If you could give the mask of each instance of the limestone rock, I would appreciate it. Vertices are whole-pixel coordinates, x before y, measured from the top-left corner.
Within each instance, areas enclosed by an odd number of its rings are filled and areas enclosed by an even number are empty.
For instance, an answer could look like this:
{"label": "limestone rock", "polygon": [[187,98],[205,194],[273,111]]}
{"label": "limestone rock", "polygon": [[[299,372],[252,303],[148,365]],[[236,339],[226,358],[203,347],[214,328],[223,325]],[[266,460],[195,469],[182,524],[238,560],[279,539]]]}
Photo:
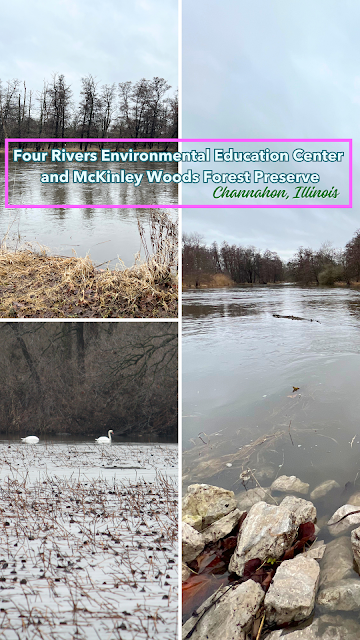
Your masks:
{"label": "limestone rock", "polygon": [[282,492],[291,493],[299,493],[305,495],[308,493],[310,485],[301,481],[300,479],[295,476],[288,476],[284,475],[279,477],[273,482],[271,486],[271,490]]}
{"label": "limestone rock", "polygon": [[205,484],[195,484],[189,486],[186,494],[183,499],[182,504],[183,521],[200,531],[235,509],[237,505],[233,492],[218,487]]}
{"label": "limestone rock", "polygon": [[300,524],[310,521],[314,522],[316,515],[316,510],[313,504],[303,499],[288,495],[279,506],[269,505],[264,502],[257,503],[251,508],[243,524],[238,540],[237,547],[230,561],[229,570],[234,572],[241,576],[246,562],[251,559],[259,558],[263,561],[269,557],[280,558],[287,548],[291,546],[297,534]]}
{"label": "limestone rock", "polygon": [[[328,528],[331,535],[336,536],[348,531],[360,525],[360,508],[354,507],[354,505],[349,504],[345,504],[336,511],[333,515],[328,522]],[[354,511],[358,511],[358,513],[353,513]],[[353,515],[346,515],[351,514]]]}
{"label": "limestone rock", "polygon": [[323,482],[314,489],[310,494],[310,499],[312,500],[316,500],[321,498],[331,491],[336,488],[340,488],[340,485],[334,480],[328,480]]}
{"label": "limestone rock", "polygon": [[315,559],[302,557],[304,555],[299,555],[292,559],[281,563],[275,575],[265,598],[265,609],[267,622],[278,625],[283,625],[292,622],[305,620],[310,615],[313,610],[319,581],[320,569],[319,565]]}
{"label": "limestone rock", "polygon": [[320,585],[320,589],[331,583],[346,579],[355,577],[353,566],[353,557],[350,539],[346,536],[337,538],[326,545],[326,550],[321,564]]}
{"label": "limestone rock", "polygon": [[273,504],[275,503],[271,498],[271,492],[270,488],[263,488],[257,487],[240,493],[236,497],[239,509],[247,511],[255,504],[261,501]]}
{"label": "limestone rock", "polygon": [[190,577],[191,573],[190,569],[189,568],[186,564],[182,563],[182,582],[184,582]]}
{"label": "limestone rock", "polygon": [[360,605],[360,578],[354,579],[347,579],[329,584],[319,591],[317,598],[317,604],[322,607],[330,611],[351,611],[359,609]]}
{"label": "limestone rock", "polygon": [[308,626],[302,629],[288,630],[277,630],[269,634],[266,638],[266,640],[297,640],[358,640],[360,636],[360,626],[357,620],[345,618],[342,616],[331,614],[327,614],[317,618]]}
{"label": "limestone rock", "polygon": [[241,511],[238,509],[234,510],[208,527],[202,531],[201,535],[204,543],[204,545],[211,542],[215,542],[223,538],[231,532],[238,523],[245,511]]}
{"label": "limestone rock", "polygon": [[326,549],[326,545],[322,539],[321,541],[317,541],[311,546],[309,550],[303,553],[303,557],[317,559],[322,559],[325,553]]}
{"label": "limestone rock", "polygon": [[201,534],[188,524],[183,522],[182,527],[182,553],[184,562],[190,562],[196,558],[200,554],[203,549],[205,545]]}
{"label": "limestone rock", "polygon": [[[260,585],[251,580],[249,580],[233,588],[223,587],[204,602],[196,611],[197,615],[190,618],[183,626],[183,640],[194,629],[191,635],[191,640],[231,640],[244,640],[252,625],[253,617],[261,606],[265,594]],[[206,613],[199,619],[200,615],[207,609]],[[218,601],[214,605],[210,606],[214,601]]]}
{"label": "limestone rock", "polygon": [[352,550],[355,561],[359,571],[360,567],[360,527],[352,531],[351,536],[351,540]]}
{"label": "limestone rock", "polygon": [[352,504],[351,505],[360,507],[360,492],[354,492],[347,501],[348,504]]}

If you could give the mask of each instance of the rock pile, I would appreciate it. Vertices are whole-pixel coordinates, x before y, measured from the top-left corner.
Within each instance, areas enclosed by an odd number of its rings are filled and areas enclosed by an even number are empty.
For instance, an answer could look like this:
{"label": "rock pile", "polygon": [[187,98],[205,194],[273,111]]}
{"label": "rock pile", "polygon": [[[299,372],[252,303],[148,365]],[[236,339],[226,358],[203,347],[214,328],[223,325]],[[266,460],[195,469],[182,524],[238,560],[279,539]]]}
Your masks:
{"label": "rock pile", "polygon": [[[334,539],[326,545],[323,541],[315,541],[316,507],[313,502],[292,494],[308,494],[311,487],[294,476],[280,476],[268,489],[256,488],[243,492],[237,501],[233,492],[205,484],[192,484],[183,500],[183,578],[188,586],[202,573],[186,566],[193,561],[193,566],[208,553],[216,555],[216,543],[231,551],[228,567],[230,581],[224,583],[194,611],[183,627],[183,639],[231,640],[235,638],[246,640],[250,633],[273,640],[285,637],[289,640],[354,640],[360,637],[360,624],[354,620],[346,621],[335,613],[360,609],[360,579],[353,566],[360,568],[360,508],[353,504],[342,505],[328,521],[328,533]],[[331,491],[339,489],[337,481],[327,480],[310,492],[311,500],[322,499]],[[316,602],[319,614],[308,626],[283,630],[278,628],[308,621],[313,613]],[[274,495],[287,494],[278,505],[272,503]],[[261,574],[265,564],[269,573]]]}

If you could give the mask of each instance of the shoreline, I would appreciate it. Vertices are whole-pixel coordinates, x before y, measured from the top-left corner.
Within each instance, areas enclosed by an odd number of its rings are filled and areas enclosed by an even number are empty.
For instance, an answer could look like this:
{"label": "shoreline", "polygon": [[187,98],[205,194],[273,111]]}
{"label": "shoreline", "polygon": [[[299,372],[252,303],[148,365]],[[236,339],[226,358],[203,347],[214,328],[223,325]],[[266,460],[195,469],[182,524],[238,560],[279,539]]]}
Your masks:
{"label": "shoreline", "polygon": [[348,284],[345,282],[337,282],[331,285],[318,285],[315,283],[307,284],[307,285],[296,282],[286,282],[288,281],[272,283],[237,283],[233,281],[222,283],[217,283],[216,280],[208,283],[200,283],[196,286],[195,284],[188,284],[182,283],[182,291],[190,291],[207,289],[218,288],[216,289],[225,288],[230,288],[243,287],[248,288],[257,287],[261,287],[290,286],[296,286],[304,288],[318,289],[323,288],[329,289],[340,288],[353,288],[355,289],[360,288],[360,282],[351,282]]}
{"label": "shoreline", "polygon": [[178,303],[178,285],[176,276],[166,267],[157,265],[155,261],[141,264],[122,270],[100,270],[95,268],[90,258],[50,256],[45,253],[36,253],[28,249],[20,249],[16,252],[4,249],[0,251],[0,317],[5,318],[167,318],[177,317]]}

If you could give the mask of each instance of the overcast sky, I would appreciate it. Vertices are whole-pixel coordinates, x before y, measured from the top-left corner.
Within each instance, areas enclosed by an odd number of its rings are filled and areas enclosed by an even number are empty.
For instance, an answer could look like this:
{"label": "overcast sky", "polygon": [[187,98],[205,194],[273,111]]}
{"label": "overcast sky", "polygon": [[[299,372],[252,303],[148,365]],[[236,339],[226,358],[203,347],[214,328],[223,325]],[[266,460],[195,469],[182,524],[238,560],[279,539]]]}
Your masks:
{"label": "overcast sky", "polygon": [[290,257],[300,245],[316,248],[324,241],[331,241],[335,247],[342,247],[360,226],[360,206],[358,185],[360,129],[360,3],[356,0],[251,0],[183,0],[183,137],[273,137],[354,138],[354,203],[352,209],[287,209],[183,210],[183,232],[201,232],[207,242],[226,240],[231,243],[252,244],[259,248],[275,250],[284,258]]}
{"label": "overcast sky", "polygon": [[26,81],[28,89],[41,90],[44,79],[51,79],[52,73],[63,73],[77,97],[81,87],[81,77],[92,73],[102,84],[131,80],[136,81],[143,77],[149,79],[155,76],[164,77],[173,88],[171,92],[177,87],[178,52],[177,47],[178,17],[176,0],[13,0],[1,1],[0,77],[2,81],[14,78]]}

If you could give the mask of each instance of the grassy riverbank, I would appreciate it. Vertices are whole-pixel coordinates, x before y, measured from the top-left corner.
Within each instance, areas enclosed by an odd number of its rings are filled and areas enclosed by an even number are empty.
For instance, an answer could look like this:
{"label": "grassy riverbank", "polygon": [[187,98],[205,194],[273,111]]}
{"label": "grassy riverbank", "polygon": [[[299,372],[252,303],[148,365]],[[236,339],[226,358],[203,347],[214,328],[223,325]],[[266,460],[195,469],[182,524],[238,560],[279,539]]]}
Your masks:
{"label": "grassy riverbank", "polygon": [[153,260],[143,264],[135,264],[132,268],[121,270],[98,270],[89,258],[50,256],[45,251],[37,252],[27,249],[14,251],[3,248],[0,253],[0,317],[5,318],[95,318],[148,317],[153,318],[176,317],[178,300],[177,281],[169,268],[158,264]]}

